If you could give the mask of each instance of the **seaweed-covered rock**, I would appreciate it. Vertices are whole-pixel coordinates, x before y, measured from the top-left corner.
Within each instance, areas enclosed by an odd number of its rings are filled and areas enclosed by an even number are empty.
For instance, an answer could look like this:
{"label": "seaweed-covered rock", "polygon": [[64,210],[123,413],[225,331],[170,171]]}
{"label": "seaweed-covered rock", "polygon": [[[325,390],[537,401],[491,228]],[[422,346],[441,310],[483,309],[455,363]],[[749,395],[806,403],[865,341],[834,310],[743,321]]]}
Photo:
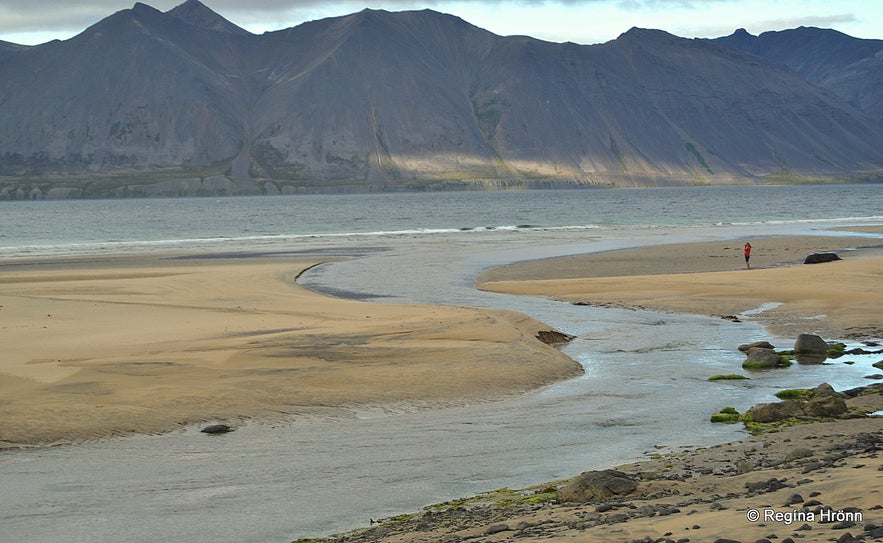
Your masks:
{"label": "seaweed-covered rock", "polygon": [[740,345],[738,348],[739,351],[747,353],[750,349],[755,347],[760,348],[770,349],[771,350],[775,348],[770,342],[766,341],[758,341],[752,343]]}
{"label": "seaweed-covered rock", "polygon": [[558,491],[558,499],[563,502],[586,502],[597,499],[602,499],[630,494],[637,488],[637,482],[627,474],[614,470],[602,470],[585,472],[576,477]]}
{"label": "seaweed-covered rock", "polygon": [[761,369],[783,367],[789,365],[784,363],[781,356],[772,349],[761,347],[753,347],[748,350],[747,359],[743,362],[742,367],[746,369]]}

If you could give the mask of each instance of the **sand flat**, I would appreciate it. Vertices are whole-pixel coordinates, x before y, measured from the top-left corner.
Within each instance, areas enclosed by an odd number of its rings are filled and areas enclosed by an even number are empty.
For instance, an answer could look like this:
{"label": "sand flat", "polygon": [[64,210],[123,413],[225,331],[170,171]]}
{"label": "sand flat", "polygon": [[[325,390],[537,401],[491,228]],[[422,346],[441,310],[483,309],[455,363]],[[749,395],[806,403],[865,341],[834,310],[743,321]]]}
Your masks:
{"label": "sand flat", "polygon": [[518,393],[582,373],[577,363],[535,338],[538,331],[549,327],[522,315],[505,311],[452,307],[374,304],[332,298],[305,290],[294,282],[299,273],[318,262],[314,260],[269,258],[184,260],[145,258],[136,262],[108,260],[86,263],[52,263],[0,267],[0,342],[5,346],[0,365],[0,441],[4,446],[55,443],[137,432],[161,432],[199,421],[285,416],[320,409],[403,401],[451,403],[477,401]]}
{"label": "sand flat", "polygon": [[[878,246],[881,240],[853,237],[803,236],[752,239],[752,270],[746,270],[741,252],[742,242],[708,242],[662,245],[521,263],[490,271],[479,278],[479,287],[490,291],[547,297],[573,303],[726,316],[737,315],[772,304],[779,306],[752,316],[774,333],[787,336],[802,333],[817,333],[829,338],[880,338],[883,334],[880,309],[883,305],[883,253]],[[842,261],[810,265],[802,264],[804,257],[815,252],[836,252],[842,256]]]}

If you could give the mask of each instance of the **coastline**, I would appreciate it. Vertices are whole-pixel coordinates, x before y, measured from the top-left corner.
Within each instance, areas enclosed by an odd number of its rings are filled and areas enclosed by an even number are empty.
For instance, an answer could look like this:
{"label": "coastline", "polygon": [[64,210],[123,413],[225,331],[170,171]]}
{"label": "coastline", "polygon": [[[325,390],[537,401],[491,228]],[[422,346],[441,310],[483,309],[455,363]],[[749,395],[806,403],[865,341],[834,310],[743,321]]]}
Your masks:
{"label": "coastline", "polygon": [[[125,303],[118,303],[118,305],[124,306],[128,305],[134,310],[141,308],[153,308],[157,297],[165,297],[170,299],[174,299],[176,306],[181,306],[190,303],[193,305],[198,305],[197,309],[203,310],[218,309],[218,306],[223,306],[226,301],[220,298],[238,298],[243,295],[234,290],[233,285],[238,285],[243,288],[251,290],[256,288],[260,291],[265,293],[265,299],[256,300],[255,304],[261,303],[253,307],[254,311],[253,318],[255,318],[260,312],[264,318],[261,325],[263,330],[267,333],[267,339],[273,339],[275,335],[278,340],[279,346],[289,339],[285,330],[281,330],[281,326],[265,323],[268,318],[271,323],[276,322],[275,318],[281,314],[283,319],[292,318],[297,311],[310,312],[307,306],[299,306],[294,309],[286,307],[284,311],[279,309],[267,310],[264,304],[268,300],[286,306],[285,300],[277,299],[284,290],[279,288],[278,285],[282,284],[286,289],[292,286],[291,274],[295,274],[294,269],[303,266],[308,266],[317,263],[317,260],[306,260],[301,262],[294,266],[287,268],[288,278],[281,281],[278,273],[264,274],[266,273],[257,273],[259,268],[251,268],[251,271],[246,274],[249,279],[243,280],[237,279],[228,283],[227,285],[226,281],[231,279],[228,274],[233,273],[233,268],[217,269],[214,272],[220,272],[220,278],[214,279],[218,281],[216,288],[212,288],[213,295],[209,297],[203,296],[201,304],[194,304],[189,301],[191,296],[196,296],[191,292],[186,294],[183,299],[175,296],[183,296],[179,291],[169,290],[169,285],[165,284],[165,278],[172,277],[173,271],[178,279],[184,279],[188,289],[203,284],[199,281],[200,273],[188,271],[183,268],[179,268],[181,262],[177,261],[167,262],[163,262],[163,259],[147,259],[152,261],[149,266],[145,266],[143,262],[131,262],[122,266],[118,260],[111,263],[110,269],[103,263],[99,268],[105,269],[101,273],[108,276],[99,283],[92,283],[91,287],[84,288],[82,294],[87,299],[95,296],[97,291],[100,295],[112,298],[107,300],[97,302],[103,307],[108,306],[113,300],[113,296],[119,296],[118,302],[127,296],[135,294],[142,299],[135,300],[125,299]],[[492,524],[488,524],[482,520],[488,518],[479,516],[479,520],[476,524],[464,529],[463,537],[472,537],[478,535],[477,540],[481,541],[483,536],[485,541],[498,541],[513,537],[521,521],[514,522],[505,518]],[[355,323],[360,327],[364,326],[367,328],[359,328],[366,333],[361,338],[366,339],[367,333],[376,334],[381,334],[382,338],[380,341],[385,345],[386,339],[393,339],[395,333],[390,334],[389,327],[392,321],[381,322],[377,315],[373,311],[365,313],[364,308],[375,308],[377,304],[368,304],[357,302],[347,302],[357,304],[349,307],[354,308],[358,307],[361,311],[355,309]],[[422,334],[412,335],[410,339],[420,339],[424,345],[414,344],[410,346],[424,348],[425,344],[433,342],[438,339],[439,334],[443,334],[449,332],[454,333],[454,330],[449,330],[440,319],[434,320],[442,314],[435,313],[430,321],[428,318],[425,323],[426,327],[422,330]],[[600,532],[596,532],[602,535],[585,540],[588,541],[609,540],[613,541],[618,540],[629,541],[639,538],[624,535],[623,529],[628,529],[628,525],[610,525],[611,533],[607,535]],[[277,411],[269,410],[258,416],[271,417],[287,417],[302,412],[309,412],[308,409],[300,405],[289,405],[284,406],[283,411]],[[269,259],[263,263],[255,261],[249,262],[230,262],[222,260],[213,260],[211,264],[214,264],[226,266],[234,264],[238,264],[242,266],[241,270],[244,274],[247,268],[252,265],[265,264],[277,264],[283,261],[277,258],[275,259]],[[248,337],[247,334],[251,334],[250,339],[255,345],[260,344],[266,347],[270,345],[262,341],[261,334],[254,335],[256,328],[252,321],[247,321],[251,325],[247,327],[240,326],[239,330],[241,337]],[[569,525],[575,523],[583,522],[584,523],[576,527],[572,526],[576,531],[572,533],[564,532],[560,535],[563,540],[574,540],[574,534],[578,534],[589,528],[585,523],[585,519],[580,519],[578,515],[576,519],[566,520],[564,522]],[[456,537],[462,537],[454,533],[453,525],[439,536],[437,531],[428,541],[437,541],[446,538],[452,541],[457,541]],[[732,453],[729,453],[726,444],[709,450],[716,450],[720,452],[717,462],[731,463],[733,458]],[[421,530],[412,526],[414,530],[407,532],[403,535],[395,536],[399,539],[390,539],[390,541],[419,541],[418,537]],[[837,426],[831,430],[831,443],[835,446],[839,443],[843,442],[845,434],[840,430],[839,423]],[[51,284],[56,278],[48,278],[43,275],[37,274],[35,277],[41,281],[31,281],[29,288],[33,288],[39,291],[40,283],[47,284]],[[532,532],[528,524],[538,522],[546,522],[541,518],[538,520],[524,520],[527,524],[523,525],[524,531],[520,532],[519,537],[524,537],[530,540],[530,533],[544,533],[542,532]],[[592,514],[597,506],[593,504],[590,508],[578,509],[568,505],[570,512],[584,516]],[[731,517],[729,518],[744,519],[744,511],[734,511],[737,506],[734,498],[733,503],[725,505],[731,508],[728,513]],[[321,304],[312,306],[313,310],[317,310],[321,307],[322,312],[328,310],[328,316],[336,313],[325,304],[331,299],[317,295],[323,300]],[[69,287],[64,284],[56,284],[57,292],[53,298],[58,298],[59,301],[64,301],[63,298],[68,291]],[[865,468],[861,468],[854,472],[845,471],[847,474],[852,473],[861,473],[864,478],[859,481],[880,481],[874,478],[874,473],[866,473]],[[501,531],[494,534],[484,534],[488,529],[497,524],[506,524],[513,529]],[[323,337],[332,337],[337,323],[331,322],[325,322],[320,324],[329,336],[321,335]],[[474,342],[476,330],[471,330],[468,336],[471,340],[466,343],[475,343],[476,346],[482,345],[484,340],[496,341],[496,337],[490,338],[482,338]],[[126,274],[140,273],[146,270],[156,275],[149,277],[144,277],[140,278],[134,277],[125,277]],[[342,396],[348,393],[343,389],[353,384],[352,379],[342,384],[335,392]],[[693,532],[693,541],[703,540],[712,532],[699,533],[701,532]],[[203,262],[198,259],[194,261],[187,261],[186,264],[198,267],[205,265],[208,267],[209,263]],[[27,369],[34,370],[39,369],[42,370],[51,367],[51,364],[35,364]],[[78,270],[77,266],[73,263],[68,263],[65,271],[69,276],[72,270]],[[769,473],[758,468],[764,467],[759,465],[755,475],[759,478],[765,477]],[[279,373],[279,366],[271,366],[269,367],[263,367],[263,371]],[[463,345],[464,351],[453,351],[451,352],[473,353],[472,349],[474,345]],[[624,511],[632,511],[627,505],[622,508],[615,508],[608,512],[617,513]],[[456,399],[452,400],[439,400],[436,404],[443,405],[449,401],[454,403],[464,401],[461,399]],[[229,314],[244,316],[252,311],[250,309],[239,312],[227,312]],[[692,461],[696,469],[706,469],[698,460]],[[823,534],[820,528],[819,534],[824,536],[830,540],[831,532],[827,532],[827,526]],[[94,272],[94,270],[87,272],[85,278],[81,277],[77,280],[88,280]],[[711,525],[716,525],[718,519],[713,519],[704,524],[707,528]],[[490,337],[499,331],[490,328],[486,331]],[[358,372],[354,370],[352,373],[347,374],[351,378],[359,378]],[[840,506],[839,502],[835,500],[824,502],[834,506]],[[205,336],[206,344],[210,341],[216,341],[218,337],[211,337]],[[332,407],[321,406],[315,409],[321,409],[324,413],[329,409],[335,409]],[[652,517],[640,517],[647,519],[652,518],[653,520],[648,522],[658,523],[658,516]],[[405,311],[405,316],[411,318],[418,318],[409,311]],[[676,516],[670,518],[680,523],[683,519],[683,517]],[[819,447],[818,455],[824,458],[825,453]],[[21,283],[14,291],[18,294],[21,294]],[[456,396],[457,390],[449,389],[446,391]],[[261,381],[250,381],[245,385],[250,387],[252,383],[258,383]],[[401,393],[401,390],[393,390],[390,397],[397,393]],[[487,399],[487,395],[475,399],[475,401],[482,401],[482,398]],[[464,323],[464,327],[469,328],[469,324],[475,324],[475,320],[471,323]],[[403,345],[402,350],[397,352],[405,355],[406,351]],[[2,314],[5,309],[0,309],[0,319],[4,318]],[[651,532],[658,537],[664,534],[657,532]],[[34,276],[34,270],[28,270],[29,275]],[[42,292],[38,294],[46,296],[52,293]],[[345,321],[344,326],[347,327],[350,325],[349,321]],[[154,369],[161,370],[161,366],[155,365]],[[45,272],[48,268],[42,265],[41,269]],[[473,378],[475,374],[467,376],[467,380]],[[495,346],[498,348],[505,343],[499,343]],[[370,388],[368,383],[363,383],[366,388]],[[533,530],[542,530],[534,525]],[[154,305],[148,302],[152,297]],[[870,428],[866,433],[872,432],[874,428]],[[369,330],[369,325],[377,325]],[[87,398],[82,393],[80,399]],[[807,442],[814,446],[817,444],[813,442]],[[239,271],[235,271],[235,275],[239,276]],[[362,343],[361,346],[368,345],[370,343]],[[90,375],[99,375],[100,371]],[[692,521],[694,517],[692,515],[688,518]],[[375,322],[369,323],[364,321],[371,320]],[[641,505],[649,505],[649,502],[640,504]],[[319,370],[321,368],[315,367],[311,369]],[[658,469],[662,470],[665,466],[660,466]],[[440,515],[439,520],[446,518]],[[57,317],[60,313],[52,313]],[[757,444],[749,447],[757,448]],[[435,309],[434,305],[432,308],[422,308],[425,309]],[[395,326],[402,323],[395,322]],[[366,319],[369,314],[372,318]],[[231,341],[235,338],[226,338]],[[317,334],[314,339],[321,336]],[[871,421],[871,423],[876,423],[879,421]],[[689,510],[684,512],[689,515]],[[601,516],[606,519],[606,514]],[[132,272],[134,268],[138,272]],[[126,292],[128,288],[132,292]],[[755,244],[756,248],[761,245]],[[386,330],[381,332],[385,326]],[[117,285],[124,285],[122,288]],[[161,360],[154,360],[160,363]],[[542,536],[547,537],[548,533]],[[461,340],[465,336],[460,336]],[[217,356],[221,356],[220,351]],[[629,519],[629,524],[633,521]],[[77,279],[76,275],[72,278]],[[23,283],[28,284],[27,280]],[[553,526],[550,522],[549,527]],[[41,319],[46,316],[40,316]],[[43,325],[49,325],[44,322]],[[432,383],[433,386],[438,383]],[[774,533],[772,530],[768,533]],[[780,534],[784,532],[778,531]],[[246,298],[250,300],[253,298]],[[382,383],[385,385],[389,383]]]}
{"label": "coastline", "polygon": [[[883,411],[883,385],[871,385],[846,402],[850,410],[845,419],[821,419],[786,427],[717,446],[669,454],[615,468],[636,482],[636,490],[626,495],[592,499],[580,504],[557,500],[570,481],[554,481],[526,489],[501,489],[447,503],[427,506],[421,512],[378,521],[377,525],[334,537],[308,541],[379,543],[466,541],[489,543],[508,541],[593,542],[704,541],[797,541],[809,542],[883,540],[883,459],[883,420],[860,414]],[[572,303],[724,316],[734,314],[758,320],[769,331],[785,335],[807,332],[823,333],[828,339],[883,337],[878,321],[883,273],[883,254],[875,240],[855,237],[785,236],[750,240],[755,247],[752,270],[722,271],[741,264],[741,242],[705,242],[639,248],[518,263],[484,272],[475,282],[480,289],[513,294],[548,297]],[[802,258],[813,252],[843,252],[846,260],[822,265],[802,265]],[[781,298],[780,306],[752,315],[751,310]],[[879,233],[883,227],[862,230]]]}
{"label": "coastline", "polygon": [[[874,541],[883,540],[883,423],[879,417],[810,422],[708,448],[687,450],[613,468],[635,484],[632,491],[574,502],[558,501],[569,481],[556,481],[525,489],[501,489],[455,501],[427,506],[420,512],[377,521],[376,525],[338,536],[300,541],[314,543],[430,543],[439,541],[489,543],[508,541],[546,541],[554,543],[632,543],[680,541],[724,542],[797,541],[806,543]],[[883,388],[876,386],[865,395],[847,401],[855,409],[871,410],[883,408]]]}
{"label": "coastline", "polygon": [[112,436],[165,432],[195,423],[222,422],[233,426],[247,419],[278,420],[297,414],[332,413],[354,406],[410,402],[432,405],[456,405],[511,396],[583,373],[579,364],[536,337],[549,326],[511,311],[459,307],[376,304],[326,297],[296,285],[296,276],[321,260],[297,258],[130,258],[19,264],[0,268],[0,342],[5,346],[0,368],[0,448],[71,443]]}

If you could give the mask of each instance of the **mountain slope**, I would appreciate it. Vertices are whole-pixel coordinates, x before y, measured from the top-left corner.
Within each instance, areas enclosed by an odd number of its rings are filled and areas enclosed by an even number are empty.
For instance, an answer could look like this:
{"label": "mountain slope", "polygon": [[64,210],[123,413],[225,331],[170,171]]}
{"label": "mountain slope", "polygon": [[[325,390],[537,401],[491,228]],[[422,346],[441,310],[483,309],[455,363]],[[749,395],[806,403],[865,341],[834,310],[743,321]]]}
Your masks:
{"label": "mountain slope", "polygon": [[834,92],[872,117],[879,126],[883,126],[883,40],[858,39],[833,30],[808,27],[801,27],[796,29],[776,32],[766,32],[754,37],[741,28],[732,35],[714,40],[719,44],[783,63],[803,76],[810,82]]}
{"label": "mountain slope", "polygon": [[[141,3],[108,17],[71,40],[22,49],[11,45],[0,48],[0,198],[404,190],[454,188],[628,186],[763,182],[769,180],[879,179],[883,168],[883,129],[855,103],[851,103],[773,59],[766,60],[737,40],[752,41],[739,34],[720,42],[682,39],[660,31],[634,29],[603,45],[556,44],[525,37],[499,37],[453,16],[427,10],[395,13],[369,10],[256,36],[225,20],[197,0],[190,0],[165,14]],[[848,41],[843,47],[862,62],[868,58]]]}

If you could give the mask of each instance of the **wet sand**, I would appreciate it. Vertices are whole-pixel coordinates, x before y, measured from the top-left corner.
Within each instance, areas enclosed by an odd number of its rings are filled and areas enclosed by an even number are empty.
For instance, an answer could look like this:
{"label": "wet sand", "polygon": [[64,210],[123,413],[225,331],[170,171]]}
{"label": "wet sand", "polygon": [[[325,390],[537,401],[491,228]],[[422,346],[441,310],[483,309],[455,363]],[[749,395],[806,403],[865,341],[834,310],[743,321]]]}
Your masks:
{"label": "wet sand", "polygon": [[448,405],[485,401],[522,392],[581,374],[580,365],[536,337],[546,325],[514,312],[456,307],[373,304],[332,298],[308,291],[295,283],[297,275],[318,261],[280,258],[206,259],[144,258],[6,265],[0,268],[0,342],[4,347],[0,363],[0,447],[54,444],[136,433],[159,433],[202,421],[233,424],[248,418],[273,419],[300,413],[332,413],[342,407],[412,401],[430,405]]}

